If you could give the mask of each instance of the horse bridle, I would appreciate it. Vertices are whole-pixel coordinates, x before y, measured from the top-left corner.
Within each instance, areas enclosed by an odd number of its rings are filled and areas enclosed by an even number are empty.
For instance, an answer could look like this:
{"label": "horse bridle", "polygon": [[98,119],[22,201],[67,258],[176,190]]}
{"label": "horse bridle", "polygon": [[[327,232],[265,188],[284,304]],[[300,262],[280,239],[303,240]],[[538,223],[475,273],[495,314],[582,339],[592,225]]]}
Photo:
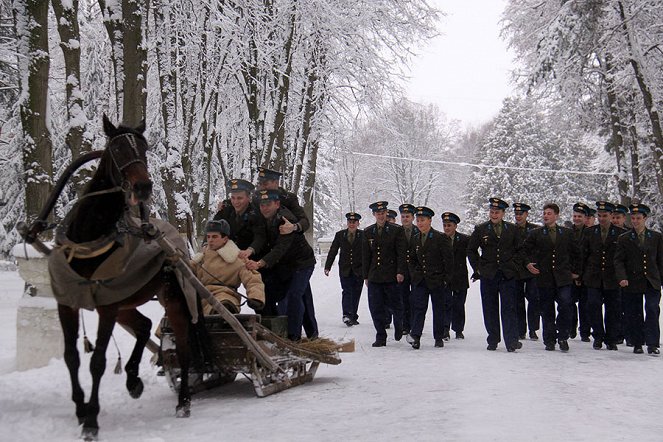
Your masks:
{"label": "horse bridle", "polygon": [[[111,158],[114,167],[119,174],[120,177],[123,177],[123,171],[129,166],[136,163],[141,163],[147,170],[147,165],[138,149],[137,135],[131,133],[124,133],[110,138],[107,144],[107,150]],[[124,155],[120,155],[120,146],[115,141],[122,138],[126,138],[131,148],[131,153],[134,155],[128,155],[127,158],[123,158]],[[120,186],[124,191],[130,191],[129,183],[126,179],[122,178],[122,182]]]}

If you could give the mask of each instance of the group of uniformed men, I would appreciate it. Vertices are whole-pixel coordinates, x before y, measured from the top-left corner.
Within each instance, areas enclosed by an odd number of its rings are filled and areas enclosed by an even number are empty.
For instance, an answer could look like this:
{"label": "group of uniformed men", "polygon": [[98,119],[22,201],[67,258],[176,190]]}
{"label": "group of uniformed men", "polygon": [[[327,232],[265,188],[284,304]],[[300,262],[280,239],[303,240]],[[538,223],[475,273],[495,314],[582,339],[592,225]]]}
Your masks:
{"label": "group of uniformed men", "polygon": [[[232,179],[227,182],[228,200],[223,201],[213,219],[206,224],[207,243],[202,252],[193,257],[192,265],[198,276],[219,301],[234,313],[240,313],[241,296],[237,289],[241,283],[245,287],[247,304],[257,312],[269,316],[288,315],[288,338],[297,341],[301,339],[302,326],[309,340],[318,337],[318,327],[315,315],[312,292],[309,281],[315,266],[315,253],[302,234],[309,228],[310,223],[295,195],[278,186],[281,173],[260,166],[258,170],[257,186],[243,179]],[[212,310],[209,306],[204,306],[206,314]]]}
{"label": "group of uniformed men", "polygon": [[[394,223],[397,214],[383,200],[370,205],[376,222],[363,230],[359,229],[360,214],[346,213],[347,228],[336,233],[325,264],[327,276],[338,252],[342,295],[343,322],[349,326],[358,324],[357,310],[364,281],[368,288],[368,304],[376,334],[374,347],[386,346],[388,326],[393,317],[394,339],[398,341],[405,334],[414,349],[420,349],[424,321],[430,297],[433,313],[433,335],[435,347],[443,347],[452,329],[457,339],[463,339],[468,278],[467,258],[473,270],[471,281],[479,280],[484,321],[489,352],[496,350],[501,339],[500,322],[507,351],[514,352],[522,347],[522,339],[538,340],[539,323],[543,322],[543,342],[547,351],[569,351],[568,339],[576,337],[579,328],[581,340],[587,342],[594,337],[593,348],[615,350],[625,340],[635,353],[644,353],[644,344],[649,354],[659,354],[661,277],[663,273],[663,236],[645,226],[649,208],[643,204],[621,205],[599,200],[594,209],[581,202],[573,206],[572,226],[558,226],[560,208],[554,203],[544,204],[542,216],[544,225],[538,226],[527,221],[531,207],[523,203],[513,203],[516,224],[504,221],[505,210],[510,206],[499,197],[488,200],[489,220],[476,226],[470,237],[456,231],[460,218],[452,212],[442,213],[443,233],[432,228],[433,209],[405,204],[400,205],[401,226]],[[632,228],[625,227],[626,216],[629,212]]]}

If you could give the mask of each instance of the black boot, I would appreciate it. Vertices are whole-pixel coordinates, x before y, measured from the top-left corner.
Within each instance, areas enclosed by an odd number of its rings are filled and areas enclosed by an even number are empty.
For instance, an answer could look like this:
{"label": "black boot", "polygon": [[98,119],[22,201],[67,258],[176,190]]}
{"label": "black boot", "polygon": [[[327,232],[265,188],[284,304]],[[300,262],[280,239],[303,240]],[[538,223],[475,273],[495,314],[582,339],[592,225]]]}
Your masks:
{"label": "black boot", "polygon": [[642,354],[644,353],[643,349],[641,345],[634,345],[634,348],[633,353],[638,354]]}
{"label": "black boot", "polygon": [[569,350],[569,346],[567,341],[565,340],[560,340],[559,343],[560,350],[563,352],[568,352]]}
{"label": "black boot", "polygon": [[415,349],[420,349],[420,337],[413,337],[413,339],[411,343],[412,348]]}

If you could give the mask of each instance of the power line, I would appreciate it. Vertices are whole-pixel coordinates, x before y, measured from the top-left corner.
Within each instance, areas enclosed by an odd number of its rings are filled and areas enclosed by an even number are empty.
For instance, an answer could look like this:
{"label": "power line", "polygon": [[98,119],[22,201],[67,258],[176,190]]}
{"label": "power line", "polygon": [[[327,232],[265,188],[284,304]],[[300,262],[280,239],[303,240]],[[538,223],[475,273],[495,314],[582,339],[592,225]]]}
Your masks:
{"label": "power line", "polygon": [[575,174],[582,175],[590,175],[613,176],[613,173],[602,172],[582,171],[563,169],[549,169],[496,165],[476,164],[464,162],[460,162],[437,160],[415,158],[365,153],[360,152],[350,151],[353,155],[365,156],[388,159],[392,159],[408,161],[431,163],[469,167],[488,169],[503,169],[521,171],[553,173]]}

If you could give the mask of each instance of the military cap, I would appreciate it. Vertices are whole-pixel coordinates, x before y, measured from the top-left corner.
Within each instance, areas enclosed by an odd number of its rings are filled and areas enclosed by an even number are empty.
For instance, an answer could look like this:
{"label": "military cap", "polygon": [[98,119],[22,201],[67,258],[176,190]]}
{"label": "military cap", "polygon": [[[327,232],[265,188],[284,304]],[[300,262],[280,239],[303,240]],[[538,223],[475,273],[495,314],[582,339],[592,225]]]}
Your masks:
{"label": "military cap", "polygon": [[270,201],[276,201],[280,200],[280,194],[278,190],[260,190],[255,193],[255,197],[260,204],[269,202]]}
{"label": "military cap", "polygon": [[414,214],[416,209],[412,204],[401,204],[399,207],[399,211],[401,214],[404,213],[409,213]]}
{"label": "military cap", "polygon": [[643,214],[641,215],[647,216],[651,211],[649,207],[645,205],[640,203],[635,203],[637,204],[630,204],[629,209],[631,214]]}
{"label": "military cap", "polygon": [[398,214],[395,210],[389,209],[388,208],[387,217],[395,220]]}
{"label": "military cap", "polygon": [[240,191],[245,191],[250,193],[254,191],[255,187],[253,184],[248,181],[241,179],[232,179],[227,181],[227,189],[229,193]]}
{"label": "military cap", "polygon": [[228,222],[223,219],[218,220],[211,220],[207,222],[205,230],[206,234],[212,232],[216,232],[228,237],[230,233],[230,227]]}
{"label": "military cap", "polygon": [[514,212],[519,213],[528,212],[532,209],[531,208],[530,206],[524,203],[513,203],[512,206],[514,208]]}
{"label": "military cap", "polygon": [[598,211],[613,212],[615,209],[615,205],[612,203],[605,201],[598,201],[597,200],[596,205]]}
{"label": "military cap", "polygon": [[490,209],[497,209],[504,210],[510,205],[503,200],[502,199],[493,197],[488,200]]}
{"label": "military cap", "polygon": [[596,215],[597,210],[592,208],[587,207],[589,208],[588,209],[587,216],[589,216],[591,217]]}
{"label": "military cap", "polygon": [[433,218],[434,214],[435,214],[433,210],[427,207],[423,206],[417,206],[414,213],[417,216],[424,216]]}
{"label": "military cap", "polygon": [[586,216],[590,214],[590,208],[585,204],[581,202],[579,202],[573,205],[573,211],[576,212],[581,213]]}
{"label": "military cap", "polygon": [[445,212],[441,215],[443,222],[452,222],[456,224],[460,223],[460,219],[459,216],[451,212]]}
{"label": "military cap", "polygon": [[625,206],[621,204],[615,204],[615,208],[614,212],[617,213],[627,214],[629,210],[628,207]]}
{"label": "military cap", "polygon": [[358,221],[361,219],[361,215],[355,212],[349,212],[345,214],[346,219],[349,220],[353,220]]}
{"label": "military cap", "polygon": [[279,180],[283,173],[263,167],[259,167],[258,170],[258,181],[271,180]]}
{"label": "military cap", "polygon": [[388,202],[384,201],[379,201],[373,203],[369,205],[369,209],[370,209],[374,212],[382,211],[383,210],[387,210]]}

